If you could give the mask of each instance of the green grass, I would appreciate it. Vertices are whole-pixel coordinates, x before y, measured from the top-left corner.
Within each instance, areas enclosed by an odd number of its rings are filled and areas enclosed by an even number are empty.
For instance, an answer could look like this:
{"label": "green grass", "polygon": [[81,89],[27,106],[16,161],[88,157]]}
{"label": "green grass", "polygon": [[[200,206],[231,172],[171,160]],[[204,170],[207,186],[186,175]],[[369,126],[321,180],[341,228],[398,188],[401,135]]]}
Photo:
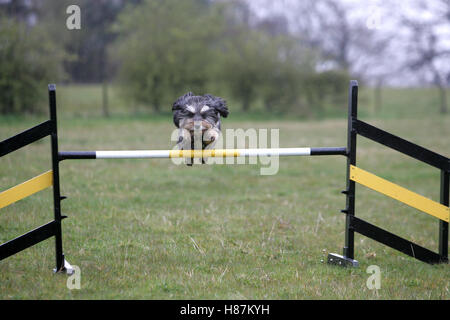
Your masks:
{"label": "green grass", "polygon": [[[259,165],[176,166],[169,160],[103,160],[65,161],[61,163],[61,192],[69,198],[62,203],[62,212],[69,217],[63,221],[64,251],[68,262],[81,268],[81,290],[69,290],[66,286],[67,276],[51,274],[54,263],[54,240],[48,240],[0,262],[0,298],[5,299],[449,299],[449,265],[427,265],[360,235],[355,235],[356,258],[360,263],[360,268],[346,269],[329,266],[324,262],[329,252],[341,253],[344,239],[344,215],[338,211],[345,207],[345,198],[340,192],[345,186],[345,157],[281,158],[279,173],[273,176],[259,176]],[[150,114],[135,116],[114,115],[108,119],[98,116],[75,116],[76,95],[64,106],[64,93],[61,89],[57,96],[60,104],[59,139],[60,150],[137,149],[171,149],[170,135],[173,126],[169,115],[154,117]],[[450,157],[450,117],[422,111],[421,106],[433,100],[431,92],[412,106],[403,105],[374,117],[365,105],[366,98],[361,91],[360,114],[370,123]],[[359,217],[428,248],[437,250],[438,220],[358,185],[356,213]],[[358,144],[358,166],[435,200],[439,200],[439,172],[434,169],[360,137]],[[279,128],[281,147],[308,146],[346,146],[346,117],[321,121],[290,119],[258,121],[253,117],[235,119],[232,113],[224,122],[224,128]],[[0,210],[0,243],[4,242],[53,219],[51,188]],[[51,168],[49,138],[0,159],[0,190],[6,189]],[[37,123],[44,118],[10,118],[0,119],[0,140]],[[381,270],[381,289],[373,292],[366,287],[368,265],[378,265]],[[423,95],[415,91],[399,93],[394,90],[385,97],[386,108],[404,96]]]}
{"label": "green grass", "polygon": [[[373,90],[362,85],[359,89],[359,103],[360,107],[359,114],[363,117],[374,117],[383,119],[435,117],[439,115],[439,96],[436,88],[418,88],[410,89],[382,88],[382,105],[379,109],[375,108]],[[102,118],[102,90],[100,85],[75,85],[58,85],[57,89],[59,117],[69,119]],[[161,106],[162,114],[154,114],[148,106],[142,105],[137,105],[123,97],[119,86],[111,84],[108,88],[108,108],[112,118],[136,118],[154,121],[165,121],[170,117],[171,105]],[[238,102],[226,97],[234,121],[298,120],[305,120],[305,115],[269,113],[264,110],[261,102],[257,101],[252,105],[251,112],[243,113]],[[319,120],[333,118],[346,120],[347,100],[340,97],[334,102],[327,102],[322,110],[312,105],[307,118]],[[46,111],[48,107],[44,104],[40,107]],[[450,100],[450,94],[447,100]]]}

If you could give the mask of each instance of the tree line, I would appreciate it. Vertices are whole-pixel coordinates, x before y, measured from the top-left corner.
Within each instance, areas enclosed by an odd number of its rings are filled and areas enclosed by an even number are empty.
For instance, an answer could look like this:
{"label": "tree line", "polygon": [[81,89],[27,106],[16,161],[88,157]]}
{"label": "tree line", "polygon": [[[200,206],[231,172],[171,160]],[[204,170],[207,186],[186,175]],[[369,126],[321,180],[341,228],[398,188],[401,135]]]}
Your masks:
{"label": "tree line", "polygon": [[[308,114],[319,111],[329,105],[343,107],[348,79],[354,77],[380,85],[390,73],[398,71],[393,68],[379,68],[381,61],[387,57],[390,35],[378,33],[365,25],[365,20],[350,20],[348,7],[339,1],[321,0],[293,1],[292,12],[302,12],[298,19],[291,21],[288,14],[274,10],[271,14],[260,17],[251,5],[251,1],[239,0],[220,1],[204,0],[98,0],[94,1],[82,0],[11,0],[0,3],[0,114],[37,112],[43,88],[49,82],[103,83],[106,91],[106,84],[114,82],[120,85],[121,93],[135,104],[146,106],[156,112],[167,111],[175,98],[188,91],[198,94],[211,93],[229,98],[244,112],[249,112],[257,105],[272,113]],[[428,68],[435,71],[433,81],[445,89],[446,84],[438,70],[430,68],[430,50],[420,55],[422,47],[414,51],[419,53],[401,67],[410,70]],[[81,8],[81,30],[66,29],[67,8],[72,3]],[[426,28],[409,17],[402,17],[403,26],[419,27],[426,38]],[[270,8],[271,1],[259,1]],[[441,110],[446,113],[447,108],[443,103]]]}

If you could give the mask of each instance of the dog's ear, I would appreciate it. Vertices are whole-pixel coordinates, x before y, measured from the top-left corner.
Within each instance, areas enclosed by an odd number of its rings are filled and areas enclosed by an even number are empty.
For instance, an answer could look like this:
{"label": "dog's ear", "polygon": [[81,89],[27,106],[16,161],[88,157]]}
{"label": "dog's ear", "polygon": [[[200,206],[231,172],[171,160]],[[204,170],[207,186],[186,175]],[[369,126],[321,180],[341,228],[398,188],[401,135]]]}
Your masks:
{"label": "dog's ear", "polygon": [[179,128],[179,124],[181,116],[181,112],[180,111],[184,109],[184,107],[187,103],[187,99],[192,96],[193,96],[193,92],[189,92],[184,95],[180,97],[173,103],[172,107],[173,117],[173,121],[176,127]]}
{"label": "dog's ear", "polygon": [[183,105],[185,105],[187,101],[187,97],[188,98],[194,95],[193,94],[192,92],[189,92],[180,97],[173,103],[172,107],[172,111],[181,110]]}
{"label": "dog's ear", "polygon": [[206,97],[208,100],[208,106],[214,108],[219,114],[225,118],[227,117],[229,113],[227,105],[225,100],[219,97],[214,96],[209,94],[205,94],[204,97]]}

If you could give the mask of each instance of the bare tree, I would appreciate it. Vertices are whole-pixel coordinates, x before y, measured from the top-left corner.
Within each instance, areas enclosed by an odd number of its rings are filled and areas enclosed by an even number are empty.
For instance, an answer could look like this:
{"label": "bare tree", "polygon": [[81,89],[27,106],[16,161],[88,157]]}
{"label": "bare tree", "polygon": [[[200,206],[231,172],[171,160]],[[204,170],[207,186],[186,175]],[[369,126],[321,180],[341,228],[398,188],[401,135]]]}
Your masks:
{"label": "bare tree", "polygon": [[431,83],[438,89],[440,100],[440,113],[444,114],[448,112],[448,106],[446,92],[450,79],[450,67],[448,63],[450,52],[448,40],[450,35],[450,1],[446,0],[439,0],[431,2],[422,0],[418,0],[409,8],[402,13],[399,20],[400,26],[404,31],[405,35],[405,53],[405,60],[404,67],[412,71],[422,73],[422,79]]}
{"label": "bare tree", "polygon": [[[369,20],[375,8],[358,6],[354,3],[341,0],[306,0],[300,1],[292,0],[276,1],[260,0],[265,3],[254,10],[262,12],[263,16],[271,15],[275,17],[284,15],[288,22],[290,32],[295,33],[304,44],[319,53],[316,66],[318,71],[331,69],[344,70],[352,77],[363,80],[374,87],[375,103],[375,110],[379,110],[381,106],[381,88],[400,68],[400,63],[395,63],[397,56],[393,55],[393,40],[395,34],[390,26],[389,18],[391,18],[389,10],[383,10],[383,21],[373,21],[377,24],[384,22],[382,26],[370,25]],[[265,8],[265,13],[261,8]]]}
{"label": "bare tree", "polygon": [[[353,7],[351,3],[340,0],[306,0],[302,1],[288,0],[277,2],[266,0],[261,0],[266,8],[265,16],[269,15],[273,17],[284,15],[288,22],[290,32],[297,34],[303,43],[321,53],[319,64],[326,64],[333,68],[349,71],[358,76],[364,75],[370,61],[380,57],[387,51],[392,35],[385,32],[368,28],[366,24],[368,14],[355,16],[354,11],[361,11],[361,7]],[[374,64],[379,65],[380,59]]]}

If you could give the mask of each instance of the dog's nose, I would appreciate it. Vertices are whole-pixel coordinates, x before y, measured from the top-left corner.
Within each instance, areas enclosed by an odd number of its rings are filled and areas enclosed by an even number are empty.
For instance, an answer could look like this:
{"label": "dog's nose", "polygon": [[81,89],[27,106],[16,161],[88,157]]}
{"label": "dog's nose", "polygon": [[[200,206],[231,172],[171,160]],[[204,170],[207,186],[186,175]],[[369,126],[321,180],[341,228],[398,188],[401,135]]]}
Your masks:
{"label": "dog's nose", "polygon": [[194,129],[196,130],[200,130],[202,129],[202,125],[200,121],[197,122],[196,120],[194,123]]}

